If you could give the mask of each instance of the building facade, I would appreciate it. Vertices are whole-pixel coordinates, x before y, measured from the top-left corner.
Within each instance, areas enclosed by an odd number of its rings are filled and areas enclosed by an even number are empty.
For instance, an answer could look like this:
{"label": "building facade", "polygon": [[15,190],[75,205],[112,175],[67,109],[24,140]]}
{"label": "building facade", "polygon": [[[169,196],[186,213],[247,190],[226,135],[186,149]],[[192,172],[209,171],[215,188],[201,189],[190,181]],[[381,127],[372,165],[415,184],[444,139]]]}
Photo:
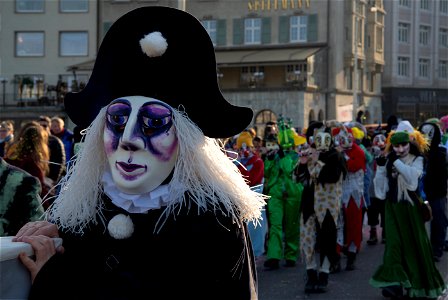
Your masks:
{"label": "building facade", "polygon": [[[381,86],[384,61],[384,20],[386,12],[381,0],[343,0],[339,1],[323,0],[175,0],[99,0],[89,1],[88,20],[81,20],[82,13],[78,14],[79,20],[65,23],[74,31],[88,30],[90,39],[88,55],[83,57],[72,57],[53,70],[52,64],[48,63],[46,68],[38,68],[52,73],[45,81],[60,74],[70,75],[78,79],[87,77],[93,66],[95,49],[113,22],[125,13],[140,6],[153,5],[170,6],[185,10],[198,18],[203,24],[215,45],[219,84],[224,96],[233,104],[251,107],[255,113],[252,125],[259,130],[258,134],[262,135],[266,122],[275,121],[281,116],[290,118],[294,127],[305,128],[311,120],[328,120],[351,121],[359,110],[364,111],[365,123],[378,123],[382,121]],[[55,17],[61,12],[57,9],[64,0],[39,0],[49,7],[53,7]],[[179,70],[172,77],[182,81],[182,76],[194,76],[194,70]],[[24,72],[9,65],[0,70],[8,70],[8,78]],[[8,12],[2,10],[2,14],[13,14],[7,18],[14,18],[15,11],[10,7]],[[57,23],[52,23],[53,32],[63,31]],[[24,0],[7,1],[11,7],[17,2],[31,2]],[[73,3],[82,3],[87,0],[65,0]],[[53,53],[59,60],[60,55]],[[47,59],[45,54],[41,59]]]}
{"label": "building facade", "polygon": [[[385,0],[384,4],[387,12],[386,19],[387,30],[385,36],[386,41],[385,46],[386,59],[387,63],[384,70],[383,87],[383,111],[388,114],[392,114],[402,119],[407,119],[415,126],[431,117],[440,117],[448,114],[448,0],[421,0],[417,1],[409,0]],[[382,118],[388,118],[385,113]]]}
{"label": "building facade", "polygon": [[67,91],[78,90],[86,83],[89,77],[89,72],[76,74],[67,70],[67,66],[95,58],[97,47],[97,0],[60,0],[56,1],[40,0],[10,0],[0,2],[0,80],[1,86],[0,119],[12,119],[16,121],[16,128],[23,122],[35,118],[35,114],[63,114],[63,96]]}

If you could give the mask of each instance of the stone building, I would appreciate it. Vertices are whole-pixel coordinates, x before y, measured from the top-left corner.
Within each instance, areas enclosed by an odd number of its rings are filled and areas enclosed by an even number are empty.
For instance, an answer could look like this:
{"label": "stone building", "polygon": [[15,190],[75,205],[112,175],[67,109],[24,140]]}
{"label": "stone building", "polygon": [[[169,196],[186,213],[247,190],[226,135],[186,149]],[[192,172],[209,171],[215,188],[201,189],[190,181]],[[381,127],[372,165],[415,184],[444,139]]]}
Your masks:
{"label": "stone building", "polygon": [[[399,118],[408,120],[415,126],[431,117],[440,117],[448,114],[448,0],[440,0],[436,1],[426,0],[415,1],[411,0],[385,0],[384,4],[388,14],[386,15],[385,52],[386,65],[384,70],[383,83],[383,109],[385,113],[395,115]],[[386,114],[382,118],[388,118]]]}
{"label": "stone building", "polygon": [[[96,24],[97,41],[90,44],[98,45],[110,26],[119,16],[136,7],[147,5],[163,5],[183,9],[197,17],[208,31],[215,46],[218,72],[218,79],[223,95],[234,104],[252,107],[255,114],[252,126],[256,127],[262,135],[266,121],[276,121],[281,115],[291,119],[294,127],[305,128],[311,120],[328,120],[351,121],[359,110],[364,111],[364,123],[378,123],[382,121],[381,94],[381,84],[384,61],[384,19],[386,14],[382,0],[344,0],[338,1],[322,0],[179,0],[100,0],[87,2],[91,4],[95,1],[97,15]],[[87,76],[93,66],[94,58],[89,50],[89,57],[66,65],[66,73],[81,77]],[[182,76],[194,76],[194,70],[173,70],[173,81],[182,80]],[[55,73],[49,64],[46,70]],[[71,0],[71,2],[82,2],[87,0]],[[7,70],[14,75],[15,71]]]}

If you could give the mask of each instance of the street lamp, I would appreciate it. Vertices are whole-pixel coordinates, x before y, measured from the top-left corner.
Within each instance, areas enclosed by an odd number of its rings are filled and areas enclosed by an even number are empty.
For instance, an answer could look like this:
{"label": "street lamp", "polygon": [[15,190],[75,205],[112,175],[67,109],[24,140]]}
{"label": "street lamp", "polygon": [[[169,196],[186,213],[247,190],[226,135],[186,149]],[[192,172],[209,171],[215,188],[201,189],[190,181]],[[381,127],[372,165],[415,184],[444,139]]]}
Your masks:
{"label": "street lamp", "polygon": [[2,77],[0,77],[0,81],[2,84],[2,88],[3,88],[2,92],[3,100],[3,107],[6,107],[6,92],[5,88],[6,84],[8,81],[6,78]]}

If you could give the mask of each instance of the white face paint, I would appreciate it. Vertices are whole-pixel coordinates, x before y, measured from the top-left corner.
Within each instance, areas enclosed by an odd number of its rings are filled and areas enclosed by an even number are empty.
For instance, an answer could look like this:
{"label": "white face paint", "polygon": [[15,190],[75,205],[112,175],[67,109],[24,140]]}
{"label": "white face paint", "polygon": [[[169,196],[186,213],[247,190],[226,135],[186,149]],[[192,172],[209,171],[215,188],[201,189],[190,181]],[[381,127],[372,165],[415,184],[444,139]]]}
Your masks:
{"label": "white face paint", "polygon": [[397,155],[397,156],[401,158],[406,156],[408,155],[410,150],[410,146],[409,142],[405,143],[401,143],[396,145],[393,145],[393,149]]}
{"label": "white face paint", "polygon": [[386,138],[383,134],[379,134],[375,136],[373,140],[373,146],[376,146],[380,148],[380,149],[384,149],[386,144]]}
{"label": "white face paint", "polygon": [[106,117],[106,124],[104,130],[104,145],[113,179],[120,191],[130,194],[140,194],[152,191],[162,183],[169,175],[173,169],[178,156],[178,141],[173,123],[172,108],[167,104],[156,99],[139,96],[130,96],[116,99],[108,105]]}

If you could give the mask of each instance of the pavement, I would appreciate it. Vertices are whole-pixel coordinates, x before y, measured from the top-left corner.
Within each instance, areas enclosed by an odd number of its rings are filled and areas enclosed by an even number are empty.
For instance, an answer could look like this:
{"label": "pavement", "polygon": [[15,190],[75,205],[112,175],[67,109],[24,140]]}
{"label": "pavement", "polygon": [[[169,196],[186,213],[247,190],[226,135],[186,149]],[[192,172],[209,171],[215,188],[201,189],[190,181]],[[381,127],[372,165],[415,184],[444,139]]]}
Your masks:
{"label": "pavement", "polygon": [[[366,244],[369,233],[369,227],[364,225],[363,232],[363,242],[361,250],[356,259],[356,269],[352,271],[345,271],[346,258],[343,257],[341,263],[342,271],[335,274],[330,274],[328,288],[326,293],[318,294],[305,294],[304,289],[306,278],[306,271],[303,263],[299,261],[296,267],[288,268],[283,266],[283,262],[281,262],[281,267],[276,270],[266,270],[263,266],[265,256],[257,260],[257,267],[259,300],[285,300],[308,299],[318,300],[322,299],[343,300],[386,300],[381,294],[381,290],[372,287],[369,283],[370,278],[382,261],[384,245],[380,243],[372,246]],[[436,264],[446,283],[448,283],[448,252],[444,252],[441,261]],[[448,292],[445,292],[438,300],[448,300]]]}

